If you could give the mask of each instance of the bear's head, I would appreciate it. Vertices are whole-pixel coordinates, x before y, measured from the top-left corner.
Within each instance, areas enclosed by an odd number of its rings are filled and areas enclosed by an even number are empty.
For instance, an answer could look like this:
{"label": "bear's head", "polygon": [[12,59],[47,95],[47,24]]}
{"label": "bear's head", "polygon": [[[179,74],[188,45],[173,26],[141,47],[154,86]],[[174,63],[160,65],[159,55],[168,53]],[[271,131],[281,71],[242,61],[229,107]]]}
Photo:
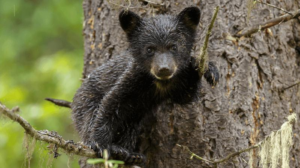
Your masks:
{"label": "bear's head", "polygon": [[191,58],[190,53],[193,46],[197,27],[200,19],[200,10],[196,7],[189,7],[186,8],[176,16],[166,15],[160,15],[150,18],[142,18],[130,11],[122,11],[119,16],[120,25],[126,34],[130,44],[129,48],[136,62],[154,77],[158,81],[164,82],[170,80],[180,72],[189,66]]}

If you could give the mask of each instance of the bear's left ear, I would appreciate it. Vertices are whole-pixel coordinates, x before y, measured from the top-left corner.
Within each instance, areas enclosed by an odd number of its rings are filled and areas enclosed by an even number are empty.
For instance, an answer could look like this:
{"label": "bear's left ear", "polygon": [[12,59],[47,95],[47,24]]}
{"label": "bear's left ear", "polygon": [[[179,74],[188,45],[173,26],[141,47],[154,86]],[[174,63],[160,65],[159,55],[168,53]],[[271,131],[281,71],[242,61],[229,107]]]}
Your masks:
{"label": "bear's left ear", "polygon": [[200,14],[200,9],[196,7],[189,7],[187,8],[186,8],[181,12],[179,14],[177,17],[177,18],[179,21],[179,23],[181,23],[188,27],[189,28],[193,30],[196,30],[198,24],[199,24],[201,13]]}
{"label": "bear's left ear", "polygon": [[124,31],[128,34],[132,33],[140,24],[141,20],[141,18],[136,14],[134,12],[128,11],[123,10],[119,15],[119,21],[121,26]]}

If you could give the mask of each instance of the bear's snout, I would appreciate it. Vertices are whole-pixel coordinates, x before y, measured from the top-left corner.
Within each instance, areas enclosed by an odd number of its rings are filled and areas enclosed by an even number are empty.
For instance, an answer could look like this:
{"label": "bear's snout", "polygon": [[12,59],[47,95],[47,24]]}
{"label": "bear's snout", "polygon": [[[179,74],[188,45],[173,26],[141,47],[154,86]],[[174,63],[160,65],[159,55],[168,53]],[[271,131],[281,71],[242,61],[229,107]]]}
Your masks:
{"label": "bear's snout", "polygon": [[167,80],[172,78],[176,72],[177,69],[175,60],[174,59],[172,55],[163,53],[154,57],[153,61],[151,65],[151,73],[156,79],[161,80]]}
{"label": "bear's snout", "polygon": [[163,67],[159,68],[159,69],[156,75],[160,78],[164,80],[164,79],[168,79],[172,78],[174,72],[173,71],[173,70],[168,67]]}

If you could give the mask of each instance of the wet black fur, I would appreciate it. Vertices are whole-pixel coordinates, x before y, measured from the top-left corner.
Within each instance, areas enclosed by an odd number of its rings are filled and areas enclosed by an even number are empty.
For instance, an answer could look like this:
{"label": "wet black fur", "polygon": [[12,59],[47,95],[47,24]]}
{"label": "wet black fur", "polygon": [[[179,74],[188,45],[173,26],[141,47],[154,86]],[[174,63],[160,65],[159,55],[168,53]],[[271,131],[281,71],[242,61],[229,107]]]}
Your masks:
{"label": "wet black fur", "polygon": [[[193,46],[196,30],[200,17],[200,10],[194,6],[186,9],[177,16],[161,15],[151,18],[141,18],[132,12],[121,12],[120,17],[121,26],[127,35],[130,46],[128,51],[124,51],[121,55],[115,57],[93,71],[83,83],[74,97],[72,105],[73,117],[76,127],[83,141],[88,144],[92,144],[94,149],[101,153],[103,149],[108,149],[113,158],[123,160],[128,164],[138,164],[144,162],[144,156],[133,152],[138,152],[137,138],[145,121],[143,119],[155,112],[160,104],[167,100],[177,104],[187,104],[194,100],[200,87],[200,80],[194,60],[190,55],[191,50]],[[150,74],[152,58],[148,56],[146,48],[149,46],[156,46],[160,52],[169,52],[167,47],[174,44],[178,45],[178,51],[172,53],[178,68],[174,76],[169,80],[162,81],[158,80]],[[205,77],[210,80],[212,76],[218,81],[218,73],[215,66],[211,64],[212,71],[208,71]]]}

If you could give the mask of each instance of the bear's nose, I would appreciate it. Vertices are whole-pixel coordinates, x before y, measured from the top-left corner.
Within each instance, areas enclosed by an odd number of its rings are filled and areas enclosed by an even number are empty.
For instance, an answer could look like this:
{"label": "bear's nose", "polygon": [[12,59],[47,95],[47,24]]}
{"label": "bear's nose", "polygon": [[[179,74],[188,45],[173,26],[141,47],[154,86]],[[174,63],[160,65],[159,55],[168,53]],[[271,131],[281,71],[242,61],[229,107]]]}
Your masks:
{"label": "bear's nose", "polygon": [[158,72],[157,75],[159,77],[162,79],[170,79],[172,76],[173,72],[170,68],[166,67],[161,67]]}

